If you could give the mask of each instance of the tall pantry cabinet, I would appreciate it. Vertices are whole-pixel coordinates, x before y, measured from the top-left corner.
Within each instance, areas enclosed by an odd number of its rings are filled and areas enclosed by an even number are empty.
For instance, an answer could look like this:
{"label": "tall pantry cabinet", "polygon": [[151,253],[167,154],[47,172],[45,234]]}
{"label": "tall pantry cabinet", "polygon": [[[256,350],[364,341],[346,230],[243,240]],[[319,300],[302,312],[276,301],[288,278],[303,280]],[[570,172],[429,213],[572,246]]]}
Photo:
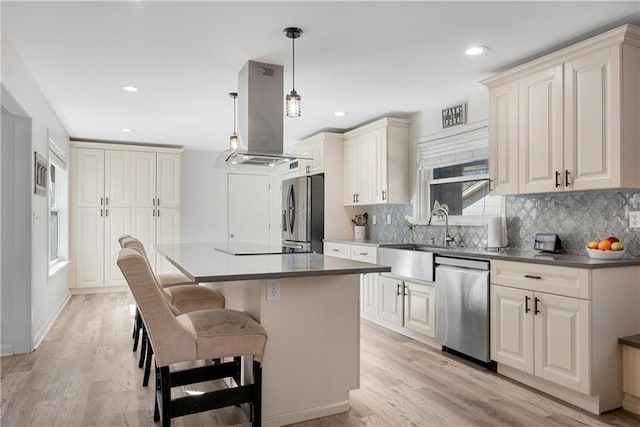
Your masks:
{"label": "tall pantry cabinet", "polygon": [[172,271],[173,267],[152,249],[152,244],[178,242],[180,233],[180,149],[80,142],[72,141],[71,196],[71,258],[74,265],[71,283],[71,288],[97,288],[127,285],[116,264],[119,249],[118,237],[124,234],[130,234],[138,238],[145,244],[152,267],[158,272]]}

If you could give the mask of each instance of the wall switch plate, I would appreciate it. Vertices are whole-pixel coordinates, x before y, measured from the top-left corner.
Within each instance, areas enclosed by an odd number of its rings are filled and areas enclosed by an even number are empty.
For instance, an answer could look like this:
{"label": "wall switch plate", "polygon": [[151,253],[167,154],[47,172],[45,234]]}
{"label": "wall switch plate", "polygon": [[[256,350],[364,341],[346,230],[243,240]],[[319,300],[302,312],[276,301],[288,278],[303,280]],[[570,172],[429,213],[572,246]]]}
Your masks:
{"label": "wall switch plate", "polygon": [[629,211],[629,227],[632,228],[640,228],[640,211]]}
{"label": "wall switch plate", "polygon": [[268,280],[267,281],[267,293],[266,297],[267,301],[279,300],[280,298],[280,281],[277,279],[270,279]]}
{"label": "wall switch plate", "polygon": [[391,225],[391,215],[389,214],[387,214],[387,222],[386,220],[387,225]]}
{"label": "wall switch plate", "polygon": [[377,219],[376,215],[372,215],[372,225],[376,225]]}

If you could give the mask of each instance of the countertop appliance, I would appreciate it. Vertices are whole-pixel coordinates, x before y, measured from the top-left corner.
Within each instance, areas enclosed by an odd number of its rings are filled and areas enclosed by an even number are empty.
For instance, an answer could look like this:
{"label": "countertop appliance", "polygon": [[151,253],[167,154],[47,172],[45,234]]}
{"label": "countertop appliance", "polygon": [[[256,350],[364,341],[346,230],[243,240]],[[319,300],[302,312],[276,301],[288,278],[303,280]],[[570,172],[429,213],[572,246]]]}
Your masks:
{"label": "countertop appliance", "polygon": [[292,252],[310,252],[323,253],[324,223],[324,176],[320,174],[293,178],[282,182],[282,246],[288,248]]}
{"label": "countertop appliance", "polygon": [[444,351],[449,349],[485,363],[490,363],[489,282],[489,261],[449,257],[435,256],[436,308],[436,341],[443,346]]}
{"label": "countertop appliance", "polygon": [[560,239],[557,234],[553,233],[536,233],[534,241],[534,249],[539,250],[543,252],[550,252],[555,253],[559,252],[561,245]]}

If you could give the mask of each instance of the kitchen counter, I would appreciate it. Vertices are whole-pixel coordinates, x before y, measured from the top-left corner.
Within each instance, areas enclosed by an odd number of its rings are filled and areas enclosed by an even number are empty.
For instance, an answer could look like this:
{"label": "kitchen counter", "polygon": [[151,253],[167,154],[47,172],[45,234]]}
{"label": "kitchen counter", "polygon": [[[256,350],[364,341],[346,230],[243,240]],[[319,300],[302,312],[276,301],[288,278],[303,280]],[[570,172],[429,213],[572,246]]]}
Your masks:
{"label": "kitchen counter", "polygon": [[156,250],[191,279],[222,293],[225,298],[225,308],[246,312],[266,329],[268,337],[262,360],[262,425],[266,427],[288,425],[342,412],[349,411],[349,391],[359,388],[360,334],[360,273],[390,272],[390,267],[331,257],[313,253],[272,254],[273,248],[242,245],[231,248],[214,243],[156,244]]}
{"label": "kitchen counter", "polygon": [[261,279],[271,279],[337,275],[358,275],[364,273],[389,272],[390,267],[343,259],[328,257],[314,253],[301,253],[234,255],[220,250],[222,246],[216,243],[185,243],[181,244],[163,244],[155,246],[156,250],[192,280],[196,282],[213,282]]}
{"label": "kitchen counter", "polygon": [[516,250],[512,249],[490,250],[483,248],[461,247],[447,247],[433,246],[426,244],[416,243],[378,242],[371,240],[362,241],[343,239],[326,239],[326,241],[382,247],[406,246],[411,245],[419,246],[435,254],[443,256],[471,258],[486,259],[492,259],[554,265],[571,267],[592,269],[599,268],[607,268],[640,265],[640,259],[636,258],[626,258],[619,260],[610,260],[594,259],[587,256],[564,254],[543,253],[536,251]]}
{"label": "kitchen counter", "polygon": [[636,348],[640,349],[640,334],[636,334],[636,335],[619,338],[619,343],[625,345]]}

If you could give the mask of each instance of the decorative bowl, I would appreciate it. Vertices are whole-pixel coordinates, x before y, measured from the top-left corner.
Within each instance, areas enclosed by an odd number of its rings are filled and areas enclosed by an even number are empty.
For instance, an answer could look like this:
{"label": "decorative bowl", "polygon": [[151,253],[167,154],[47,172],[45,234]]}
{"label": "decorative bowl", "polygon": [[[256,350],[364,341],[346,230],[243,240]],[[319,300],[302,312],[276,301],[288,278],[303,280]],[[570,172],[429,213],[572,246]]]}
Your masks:
{"label": "decorative bowl", "polygon": [[625,254],[625,250],[617,251],[603,251],[596,249],[591,249],[587,248],[588,253],[591,258],[598,259],[618,260],[622,258]]}

